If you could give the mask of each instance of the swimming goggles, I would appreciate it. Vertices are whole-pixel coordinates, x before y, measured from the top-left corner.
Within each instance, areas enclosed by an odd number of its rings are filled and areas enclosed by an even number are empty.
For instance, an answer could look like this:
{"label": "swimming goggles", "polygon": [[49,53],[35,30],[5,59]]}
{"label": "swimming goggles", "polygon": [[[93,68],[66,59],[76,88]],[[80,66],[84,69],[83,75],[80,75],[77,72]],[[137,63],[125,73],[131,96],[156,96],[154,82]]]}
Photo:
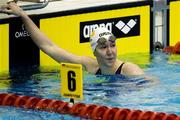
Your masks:
{"label": "swimming goggles", "polygon": [[114,35],[110,35],[112,36],[108,36],[110,37],[107,39],[103,37],[99,38],[97,42],[99,44],[103,44],[108,41],[113,42],[113,44],[116,40],[116,37]]}

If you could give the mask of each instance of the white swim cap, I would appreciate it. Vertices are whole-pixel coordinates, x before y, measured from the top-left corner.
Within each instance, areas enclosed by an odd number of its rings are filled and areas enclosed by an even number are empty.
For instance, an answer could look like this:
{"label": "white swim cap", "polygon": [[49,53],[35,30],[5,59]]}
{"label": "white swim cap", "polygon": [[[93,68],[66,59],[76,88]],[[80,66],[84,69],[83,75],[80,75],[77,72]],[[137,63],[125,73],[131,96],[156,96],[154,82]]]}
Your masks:
{"label": "white swim cap", "polygon": [[94,52],[98,43],[97,43],[100,38],[105,38],[106,40],[110,40],[108,39],[112,36],[114,36],[111,31],[110,31],[104,27],[99,27],[95,29],[94,29],[90,36],[90,42],[93,53]]}

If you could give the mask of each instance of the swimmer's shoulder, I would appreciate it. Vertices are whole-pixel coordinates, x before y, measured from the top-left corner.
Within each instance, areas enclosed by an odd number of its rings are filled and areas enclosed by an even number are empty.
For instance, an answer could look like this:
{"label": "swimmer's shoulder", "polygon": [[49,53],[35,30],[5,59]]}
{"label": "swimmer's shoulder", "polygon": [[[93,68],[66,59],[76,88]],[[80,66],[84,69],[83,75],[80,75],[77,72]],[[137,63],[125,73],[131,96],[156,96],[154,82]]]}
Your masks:
{"label": "swimmer's shoulder", "polygon": [[82,62],[84,67],[87,72],[91,74],[95,74],[97,70],[98,68],[99,70],[99,66],[98,63],[96,59],[88,56],[83,56],[82,60],[83,58],[83,62]]}
{"label": "swimmer's shoulder", "polygon": [[136,64],[130,62],[125,62],[123,65],[121,74],[122,73],[124,75],[143,75],[144,73],[143,69],[142,69]]}

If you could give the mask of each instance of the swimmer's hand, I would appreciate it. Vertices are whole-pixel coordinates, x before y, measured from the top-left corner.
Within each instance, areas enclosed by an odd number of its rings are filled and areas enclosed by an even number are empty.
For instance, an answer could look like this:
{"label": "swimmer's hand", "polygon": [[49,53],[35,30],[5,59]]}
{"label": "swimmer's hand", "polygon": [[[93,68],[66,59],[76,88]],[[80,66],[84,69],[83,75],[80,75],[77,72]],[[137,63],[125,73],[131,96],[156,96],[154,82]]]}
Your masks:
{"label": "swimmer's hand", "polygon": [[1,6],[1,11],[8,14],[13,14],[17,16],[23,16],[27,14],[14,2],[10,2],[5,5]]}

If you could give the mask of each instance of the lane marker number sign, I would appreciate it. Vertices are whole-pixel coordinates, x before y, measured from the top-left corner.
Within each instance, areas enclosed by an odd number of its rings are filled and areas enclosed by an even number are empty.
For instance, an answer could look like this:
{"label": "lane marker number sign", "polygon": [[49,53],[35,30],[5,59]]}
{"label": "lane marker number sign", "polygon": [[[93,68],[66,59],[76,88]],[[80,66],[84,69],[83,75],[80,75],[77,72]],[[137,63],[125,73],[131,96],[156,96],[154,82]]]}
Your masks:
{"label": "lane marker number sign", "polygon": [[61,62],[60,68],[61,84],[61,95],[66,98],[77,99],[82,100],[83,98],[83,84],[82,69],[82,65],[80,64],[63,63],[62,63]]}

